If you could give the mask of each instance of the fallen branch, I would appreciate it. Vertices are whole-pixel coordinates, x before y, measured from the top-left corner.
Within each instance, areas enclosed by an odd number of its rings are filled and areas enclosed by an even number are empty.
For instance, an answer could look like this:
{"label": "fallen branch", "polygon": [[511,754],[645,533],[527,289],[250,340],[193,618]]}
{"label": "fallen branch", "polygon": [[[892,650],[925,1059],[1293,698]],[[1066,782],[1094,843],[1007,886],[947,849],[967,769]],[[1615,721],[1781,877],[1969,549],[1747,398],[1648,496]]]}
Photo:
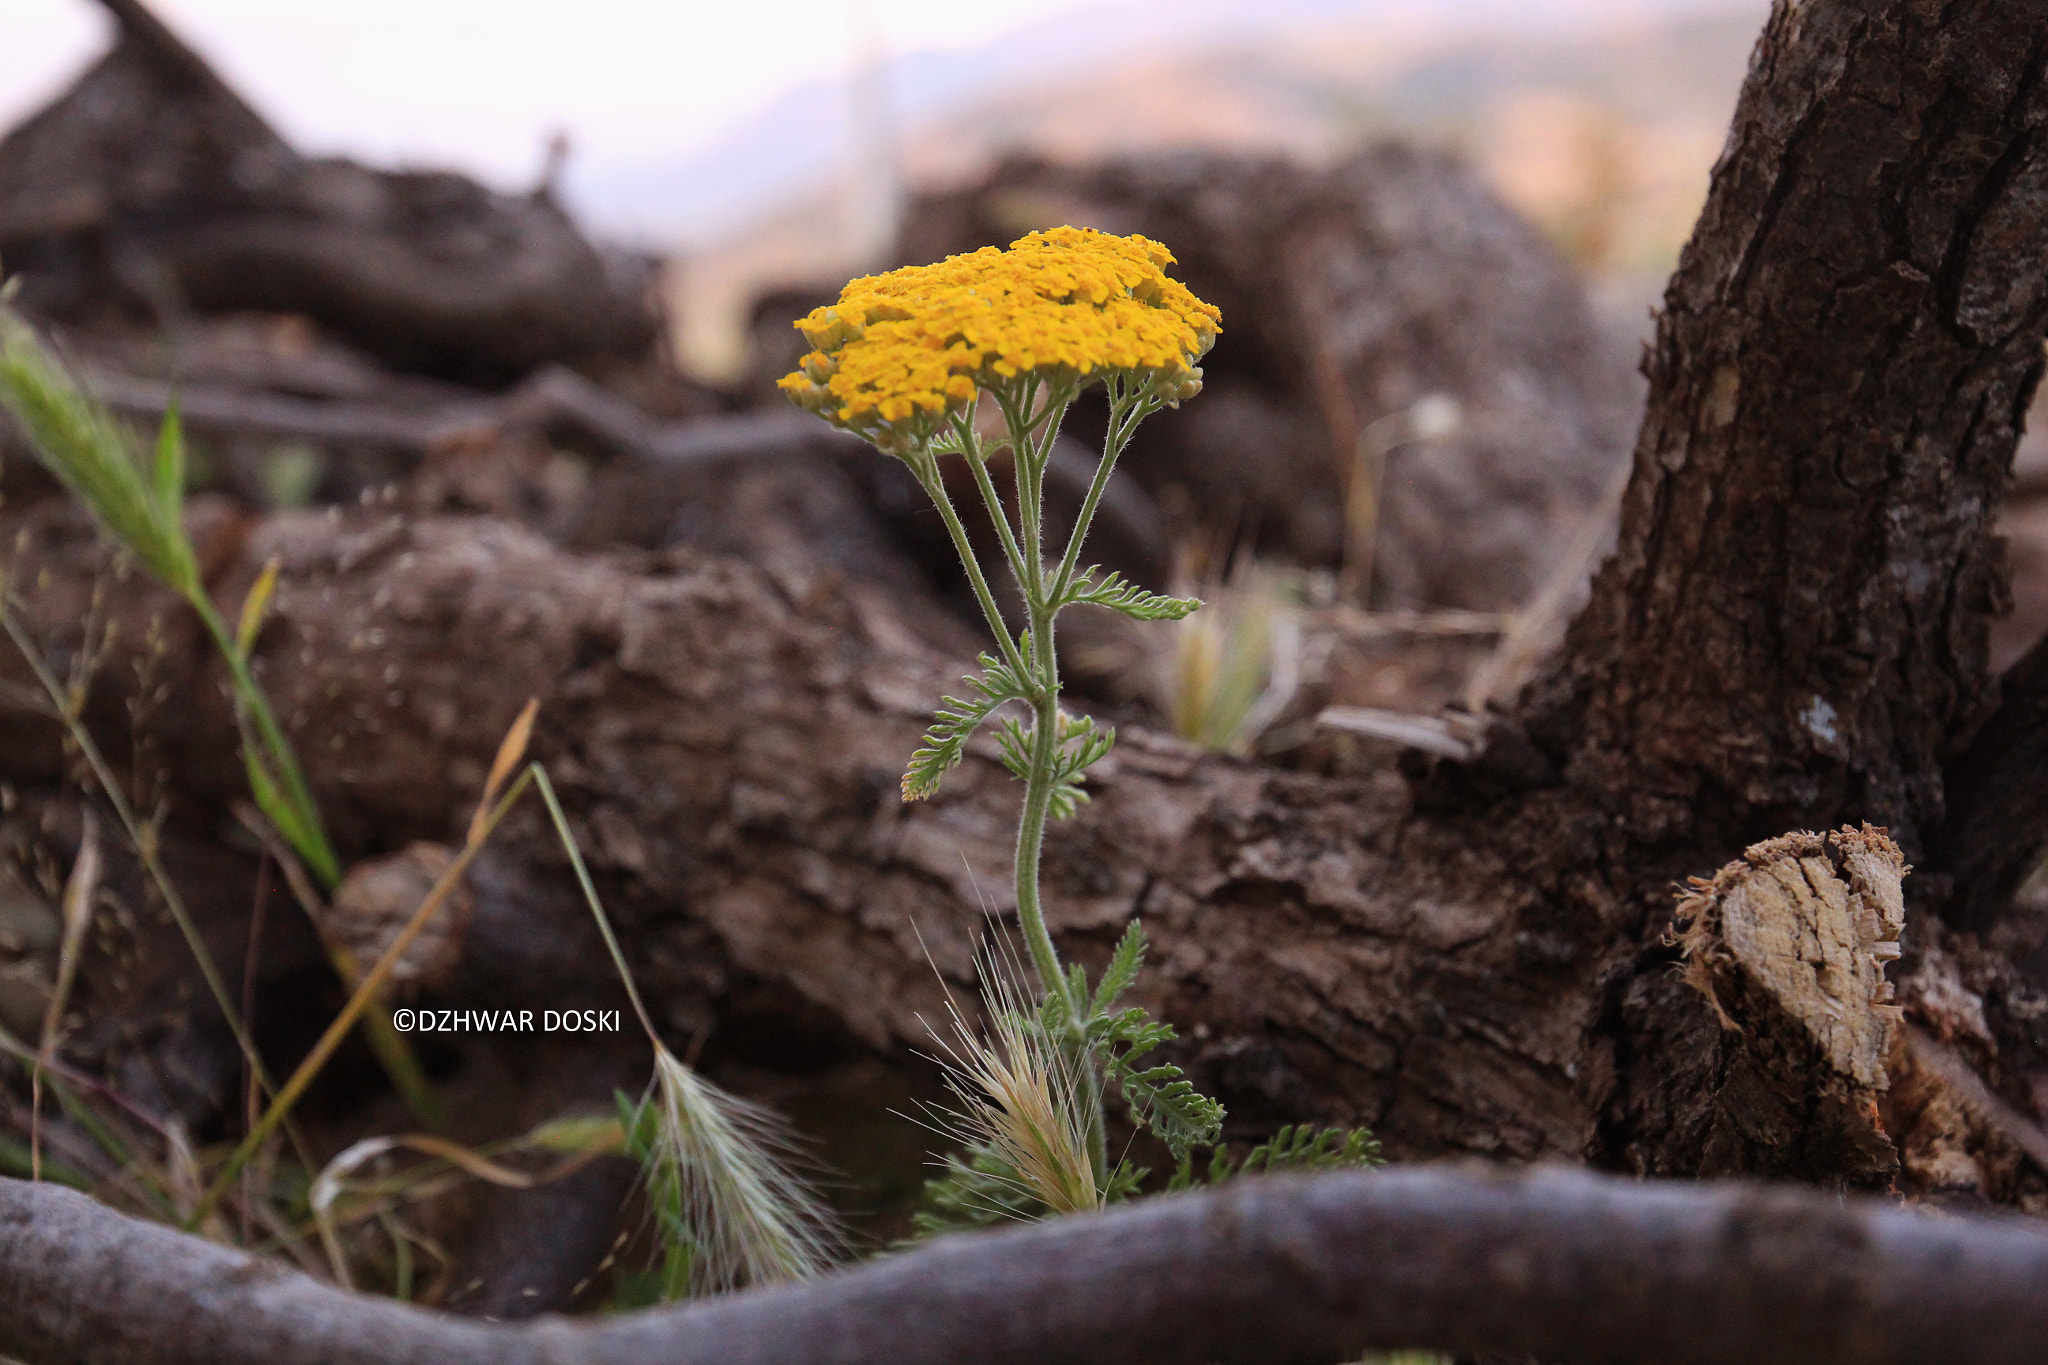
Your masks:
{"label": "fallen branch", "polygon": [[1206,1361],[1319,1365],[1371,1348],[1423,1347],[1700,1365],[2011,1365],[2037,1361],[2048,1330],[2048,1234],[2020,1221],[1930,1217],[1884,1204],[1742,1185],[1647,1184],[1554,1169],[1508,1176],[1467,1168],[1425,1168],[1300,1180],[1270,1179],[1012,1231],[955,1238],[819,1281],[597,1322],[488,1325],[338,1291],[304,1276],[111,1211],[66,1188],[0,1181],[0,1344],[33,1365],[297,1365],[301,1362],[457,1365],[604,1360],[616,1365],[806,1361],[810,1365]]}
{"label": "fallen branch", "polygon": [[461,395],[430,406],[363,399],[311,399],[230,385],[172,384],[97,370],[88,373],[89,388],[114,411],[154,423],[175,405],[184,424],[200,432],[385,448],[422,455],[453,443],[492,440],[509,429],[567,429],[606,455],[636,458],[660,465],[684,466],[813,449],[863,450],[863,444],[794,410],[662,423],[565,368],[548,367],[503,398]]}

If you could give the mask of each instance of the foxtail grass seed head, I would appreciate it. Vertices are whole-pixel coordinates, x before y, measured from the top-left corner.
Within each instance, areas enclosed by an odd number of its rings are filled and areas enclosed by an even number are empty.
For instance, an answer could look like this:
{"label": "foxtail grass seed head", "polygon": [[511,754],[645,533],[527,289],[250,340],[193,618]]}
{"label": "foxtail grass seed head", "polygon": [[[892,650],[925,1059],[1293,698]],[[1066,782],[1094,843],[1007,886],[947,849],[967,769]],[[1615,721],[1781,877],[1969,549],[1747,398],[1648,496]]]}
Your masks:
{"label": "foxtail grass seed head", "polygon": [[1091,1156],[1087,1120],[1090,1098],[1080,1062],[1039,1026],[1020,980],[1021,965],[990,953],[984,957],[982,975],[989,989],[987,1030],[974,1028],[949,999],[950,1038],[930,1029],[958,1107],[934,1112],[938,1127],[969,1149],[985,1148],[1013,1172],[1021,1192],[1054,1215],[1087,1211],[1103,1205],[1102,1181]]}
{"label": "foxtail grass seed head", "polygon": [[829,1268],[840,1241],[836,1220],[790,1166],[798,1151],[790,1133],[773,1113],[724,1092],[699,1076],[665,1048],[657,1048],[655,1077],[645,1104],[652,1107],[653,1121],[647,1162],[650,1190],[680,1202],[681,1221],[696,1244],[690,1266],[691,1292],[713,1293],[737,1287],[811,1278]]}
{"label": "foxtail grass seed head", "polygon": [[835,304],[818,309],[795,324],[814,348],[779,385],[795,403],[897,455],[927,444],[947,417],[972,405],[981,389],[1000,390],[1033,376],[1073,386],[1110,373],[1128,373],[1151,385],[1168,404],[1186,400],[1201,389],[1199,362],[1220,331],[1220,312],[1164,273],[1175,258],[1164,247],[1141,236],[1121,237],[1089,229],[1062,227],[1021,237],[1006,250],[990,247],[925,266],[908,267],[850,281]]}
{"label": "foxtail grass seed head", "polygon": [[149,572],[186,597],[198,592],[199,580],[195,559],[182,527],[183,448],[174,418],[167,420],[153,478],[145,472],[143,459],[128,432],[76,385],[26,322],[0,303],[0,404],[11,412],[46,467]]}

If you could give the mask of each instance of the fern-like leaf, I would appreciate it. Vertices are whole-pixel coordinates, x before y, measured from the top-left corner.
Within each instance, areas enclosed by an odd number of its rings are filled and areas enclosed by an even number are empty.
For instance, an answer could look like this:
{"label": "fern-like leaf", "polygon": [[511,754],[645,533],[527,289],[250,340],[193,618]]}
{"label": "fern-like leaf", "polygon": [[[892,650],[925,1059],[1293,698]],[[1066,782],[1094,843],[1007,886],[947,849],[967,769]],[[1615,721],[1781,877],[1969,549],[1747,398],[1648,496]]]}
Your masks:
{"label": "fern-like leaf", "polygon": [[1098,985],[1090,1007],[1090,1017],[1105,1016],[1115,1003],[1134,982],[1141,968],[1148,945],[1140,923],[1134,920],[1127,926]]}
{"label": "fern-like leaf", "polygon": [[1245,1175],[1371,1167],[1383,1164],[1378,1141],[1368,1129],[1320,1129],[1302,1125],[1282,1127],[1271,1139],[1255,1147],[1241,1162],[1233,1160],[1221,1146],[1216,1150],[1204,1171],[1198,1172],[1191,1156],[1184,1157],[1165,1189],[1171,1193],[1201,1184],[1216,1185]]}
{"label": "fern-like leaf", "polygon": [[1187,1160],[1193,1147],[1211,1145],[1219,1139],[1225,1108],[1217,1101],[1197,1091],[1178,1066],[1166,1063],[1140,1070],[1134,1062],[1177,1036],[1170,1025],[1150,1019],[1145,1010],[1136,1007],[1099,1017],[1088,1026],[1089,1040],[1100,1048],[1106,1074],[1130,1108],[1134,1123],[1150,1128],[1178,1160]]}
{"label": "fern-like leaf", "polygon": [[[1107,754],[1114,745],[1115,735],[1113,727],[1098,726],[1091,717],[1072,717],[1061,711],[1059,718],[1048,813],[1053,820],[1067,818],[1090,799],[1079,781],[1087,769]],[[997,734],[1002,762],[1019,780],[1028,780],[1034,730],[1015,717],[1006,717],[1000,722]]]}
{"label": "fern-like leaf", "polygon": [[1204,605],[1199,599],[1174,597],[1145,591],[1113,571],[1106,571],[1097,566],[1091,566],[1075,577],[1073,584],[1061,600],[1061,605],[1084,603],[1106,607],[1141,621],[1174,620],[1185,617]]}
{"label": "fern-like leaf", "polygon": [[1061,711],[1058,718],[1058,742],[1049,811],[1053,819],[1066,819],[1090,799],[1080,783],[1086,770],[1106,755],[1114,745],[1115,735],[1113,727],[1097,726],[1092,717],[1073,718]]}
{"label": "fern-like leaf", "polygon": [[979,659],[983,672],[967,679],[969,694],[965,699],[945,696],[920,748],[914,754],[902,781],[902,797],[906,802],[929,797],[937,790],[944,775],[961,762],[967,741],[982,722],[1007,701],[1026,699],[1028,694],[1019,676],[1004,663],[984,653]]}
{"label": "fern-like leaf", "polygon": [[912,1243],[948,1233],[975,1230],[1010,1221],[1035,1221],[1045,1215],[1044,1206],[1033,1196],[1017,1170],[984,1146],[973,1146],[963,1152],[946,1155],[942,1174],[925,1182],[920,1206],[913,1215]]}
{"label": "fern-like leaf", "polygon": [[1145,1125],[1167,1146],[1177,1160],[1186,1158],[1193,1147],[1210,1145],[1219,1140],[1225,1109],[1218,1101],[1199,1092],[1176,1065],[1164,1064],[1141,1071],[1113,1064],[1109,1071],[1137,1120]]}

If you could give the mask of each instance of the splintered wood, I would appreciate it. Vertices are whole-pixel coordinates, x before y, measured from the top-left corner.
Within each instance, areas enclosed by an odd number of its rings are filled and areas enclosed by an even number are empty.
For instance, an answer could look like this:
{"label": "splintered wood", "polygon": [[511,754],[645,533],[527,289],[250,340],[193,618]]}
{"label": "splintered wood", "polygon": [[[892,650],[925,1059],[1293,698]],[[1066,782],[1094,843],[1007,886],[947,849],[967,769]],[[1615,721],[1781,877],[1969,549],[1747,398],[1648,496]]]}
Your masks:
{"label": "splintered wood", "polygon": [[1861,1172],[1874,1177],[1894,1169],[1897,1162],[1878,1118],[1876,1099],[1887,1089],[1886,1063],[1903,1020],[1884,970],[1898,955],[1904,914],[1901,880],[1909,870],[1899,849],[1882,831],[1866,824],[1824,835],[1798,831],[1754,845],[1710,879],[1695,879],[1677,909],[1676,941],[1684,950],[1686,980],[1704,995],[1729,1034],[1716,1146],[1784,1148],[1838,1142],[1862,1156]]}

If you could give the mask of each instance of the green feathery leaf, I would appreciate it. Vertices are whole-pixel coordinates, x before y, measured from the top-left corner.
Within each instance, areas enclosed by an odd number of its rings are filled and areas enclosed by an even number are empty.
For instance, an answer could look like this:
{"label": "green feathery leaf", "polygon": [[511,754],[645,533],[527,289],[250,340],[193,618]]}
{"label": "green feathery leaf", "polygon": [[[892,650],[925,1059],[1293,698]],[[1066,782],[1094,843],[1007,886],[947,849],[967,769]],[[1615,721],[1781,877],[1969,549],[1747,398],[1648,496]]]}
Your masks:
{"label": "green feathery leaf", "polygon": [[984,670],[980,676],[966,678],[971,694],[965,699],[944,696],[933,723],[902,779],[902,797],[907,802],[931,796],[937,790],[944,775],[962,761],[965,745],[978,726],[1008,700],[1028,700],[1028,691],[1016,673],[1005,664],[985,653],[978,660]]}
{"label": "green feathery leaf", "polygon": [[1089,1041],[1099,1049],[1107,1078],[1116,1085],[1131,1110],[1134,1123],[1147,1127],[1164,1142],[1177,1160],[1186,1160],[1192,1147],[1212,1145],[1219,1139],[1225,1110],[1219,1102],[1198,1092],[1177,1065],[1163,1064],[1140,1070],[1134,1064],[1136,1060],[1177,1036],[1171,1025],[1151,1020],[1144,1009],[1135,1007],[1097,1018],[1088,1026]]}
{"label": "green feathery leaf", "polygon": [[1199,599],[1174,597],[1145,591],[1113,571],[1106,571],[1097,566],[1091,566],[1078,574],[1058,605],[1085,603],[1106,607],[1140,621],[1176,620],[1187,616],[1204,605]]}
{"label": "green feathery leaf", "polygon": [[[1060,711],[1048,815],[1055,820],[1067,818],[1090,799],[1079,781],[1087,769],[1107,755],[1115,743],[1114,728],[1099,726],[1091,717],[1074,717]],[[1028,780],[1033,730],[1015,717],[1005,717],[999,725],[997,735],[1001,758],[1007,768],[1021,780]]]}
{"label": "green feathery leaf", "polygon": [[1098,985],[1090,1007],[1090,1018],[1106,1015],[1116,1002],[1134,983],[1141,968],[1148,944],[1140,923],[1134,919],[1127,926]]}
{"label": "green feathery leaf", "polygon": [[1198,1173],[1190,1156],[1184,1157],[1166,1188],[1171,1193],[1202,1184],[1216,1185],[1246,1175],[1381,1166],[1380,1145],[1369,1129],[1316,1129],[1309,1125],[1282,1127],[1271,1139],[1253,1148],[1242,1162],[1232,1160],[1225,1149],[1218,1147],[1204,1171]]}
{"label": "green feathery leaf", "polygon": [[1001,1223],[1037,1221],[1046,1213],[1016,1169],[984,1145],[975,1145],[960,1153],[949,1153],[944,1159],[942,1174],[925,1182],[921,1205],[913,1215],[912,1242],[957,1231],[972,1231]]}

